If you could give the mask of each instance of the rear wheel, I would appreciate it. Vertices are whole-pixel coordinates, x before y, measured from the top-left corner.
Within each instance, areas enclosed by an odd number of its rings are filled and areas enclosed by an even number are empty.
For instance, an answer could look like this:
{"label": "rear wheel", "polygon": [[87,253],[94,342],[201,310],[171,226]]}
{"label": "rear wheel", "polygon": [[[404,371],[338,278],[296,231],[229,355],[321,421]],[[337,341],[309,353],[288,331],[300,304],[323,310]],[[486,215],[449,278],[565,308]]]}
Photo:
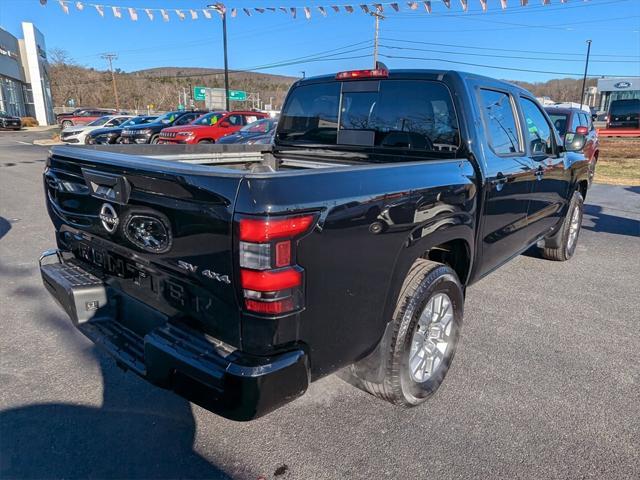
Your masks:
{"label": "rear wheel", "polygon": [[153,144],[158,144],[159,142],[159,135],[153,135],[151,138],[150,143]]}
{"label": "rear wheel", "polygon": [[[564,261],[568,260],[574,255],[581,227],[583,215],[583,198],[580,192],[576,191],[573,195],[565,218],[557,234],[556,242],[560,245],[551,247],[545,245],[542,250],[543,257],[550,260],[559,261]],[[547,245],[552,240],[546,240]]]}
{"label": "rear wheel", "polygon": [[434,394],[444,379],[454,357],[462,323],[464,298],[461,285],[455,272],[448,266],[434,262],[420,259],[414,263],[405,280],[395,310],[393,320],[393,335],[386,356],[386,370],[382,382],[378,383],[362,380],[361,384],[369,392],[396,405],[413,406],[420,404]]}
{"label": "rear wheel", "polygon": [[73,126],[73,124],[72,122],[68,120],[63,120],[61,124],[62,129],[64,129]]}
{"label": "rear wheel", "polygon": [[196,142],[199,144],[208,144],[215,143],[212,140],[208,139],[203,139]]}

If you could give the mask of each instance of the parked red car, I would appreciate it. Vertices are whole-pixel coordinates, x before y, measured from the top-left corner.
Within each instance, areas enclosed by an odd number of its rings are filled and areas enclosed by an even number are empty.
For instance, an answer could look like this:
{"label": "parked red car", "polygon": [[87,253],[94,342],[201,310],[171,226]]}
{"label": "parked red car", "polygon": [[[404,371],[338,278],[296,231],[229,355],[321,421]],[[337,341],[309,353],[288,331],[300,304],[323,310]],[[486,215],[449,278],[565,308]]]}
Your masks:
{"label": "parked red car", "polygon": [[211,112],[204,115],[187,125],[166,128],[161,131],[158,143],[186,144],[207,143],[214,143],[222,137],[234,133],[244,126],[257,120],[268,117],[266,113],[249,111],[233,111],[231,112]]}
{"label": "parked red car", "polygon": [[70,114],[61,114],[57,116],[57,122],[63,129],[68,127],[87,124],[97,119],[106,115],[112,115],[117,114],[117,110],[113,109],[99,109],[88,108],[84,109],[77,109]]}

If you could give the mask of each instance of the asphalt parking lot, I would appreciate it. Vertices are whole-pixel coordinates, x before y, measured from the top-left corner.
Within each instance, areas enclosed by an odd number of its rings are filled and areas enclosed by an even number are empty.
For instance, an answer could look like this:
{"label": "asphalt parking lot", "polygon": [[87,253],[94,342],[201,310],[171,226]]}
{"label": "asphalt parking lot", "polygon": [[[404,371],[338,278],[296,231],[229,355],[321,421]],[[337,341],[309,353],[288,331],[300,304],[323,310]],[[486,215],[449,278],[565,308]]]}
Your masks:
{"label": "asphalt parking lot", "polygon": [[587,197],[586,213],[576,256],[568,263],[548,262],[531,253],[522,255],[468,290],[464,330],[456,359],[442,388],[430,402],[410,410],[395,408],[355,388],[334,375],[313,384],[304,397],[264,418],[248,423],[229,422],[120,370],[76,330],[41,285],[37,267],[38,253],[54,245],[53,234],[44,206],[41,176],[47,149],[29,144],[40,134],[0,132],[0,463],[0,478],[161,478],[318,479],[590,478],[625,479],[640,477],[640,187],[594,186]]}

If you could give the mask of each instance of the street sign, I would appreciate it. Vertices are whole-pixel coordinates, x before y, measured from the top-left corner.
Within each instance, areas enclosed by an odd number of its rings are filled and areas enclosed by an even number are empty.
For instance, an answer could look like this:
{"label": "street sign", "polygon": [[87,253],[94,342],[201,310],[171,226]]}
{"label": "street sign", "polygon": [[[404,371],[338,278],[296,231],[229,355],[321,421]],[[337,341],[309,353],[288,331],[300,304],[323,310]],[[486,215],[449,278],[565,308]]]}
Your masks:
{"label": "street sign", "polygon": [[194,88],[194,95],[193,99],[196,101],[202,101],[206,100],[206,87],[201,86],[197,86],[195,87]]}
{"label": "street sign", "polygon": [[229,100],[240,101],[245,101],[247,97],[247,95],[246,91],[234,90],[229,90]]}

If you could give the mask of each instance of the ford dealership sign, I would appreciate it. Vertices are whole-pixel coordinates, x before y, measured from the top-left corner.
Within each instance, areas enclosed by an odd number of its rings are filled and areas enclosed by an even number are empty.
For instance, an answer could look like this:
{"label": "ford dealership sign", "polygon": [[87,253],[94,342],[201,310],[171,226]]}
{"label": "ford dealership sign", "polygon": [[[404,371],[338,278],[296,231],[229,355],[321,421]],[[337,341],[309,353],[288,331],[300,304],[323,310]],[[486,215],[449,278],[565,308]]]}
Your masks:
{"label": "ford dealership sign", "polygon": [[620,89],[625,89],[631,87],[632,83],[627,81],[622,81],[614,84],[614,87]]}

